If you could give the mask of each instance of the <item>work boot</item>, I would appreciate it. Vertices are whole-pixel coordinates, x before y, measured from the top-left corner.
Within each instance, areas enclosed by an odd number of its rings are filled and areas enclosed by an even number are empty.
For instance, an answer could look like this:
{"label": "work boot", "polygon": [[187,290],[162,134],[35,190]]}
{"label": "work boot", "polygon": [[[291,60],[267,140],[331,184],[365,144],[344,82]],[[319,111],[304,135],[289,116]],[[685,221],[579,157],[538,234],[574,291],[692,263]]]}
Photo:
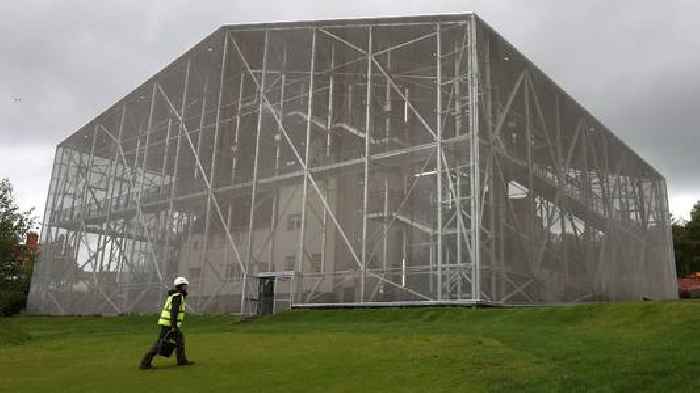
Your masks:
{"label": "work boot", "polygon": [[153,368],[152,363],[152,361],[155,355],[153,352],[154,351],[150,351],[145,354],[140,363],[139,368],[142,369],[151,369]]}
{"label": "work boot", "polygon": [[193,365],[194,363],[193,361],[189,361],[186,354],[185,347],[185,339],[183,334],[179,330],[176,336],[176,343],[177,345],[176,350],[177,364],[180,366],[184,366]]}

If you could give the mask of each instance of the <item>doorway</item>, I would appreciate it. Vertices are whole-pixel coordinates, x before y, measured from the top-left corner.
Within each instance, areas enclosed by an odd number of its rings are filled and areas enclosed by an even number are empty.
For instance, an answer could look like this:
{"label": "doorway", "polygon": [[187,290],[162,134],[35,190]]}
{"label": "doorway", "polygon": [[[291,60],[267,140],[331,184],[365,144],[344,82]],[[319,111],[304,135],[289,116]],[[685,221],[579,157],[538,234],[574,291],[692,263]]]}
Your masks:
{"label": "doorway", "polygon": [[285,271],[281,272],[262,272],[250,277],[249,297],[245,297],[247,301],[244,305],[242,314],[246,315],[250,317],[268,315],[285,311],[290,309],[292,303],[295,272],[291,271]]}
{"label": "doorway", "polygon": [[275,277],[259,277],[258,288],[259,288],[259,292],[258,296],[259,302],[257,313],[258,316],[270,315],[274,313],[275,289]]}

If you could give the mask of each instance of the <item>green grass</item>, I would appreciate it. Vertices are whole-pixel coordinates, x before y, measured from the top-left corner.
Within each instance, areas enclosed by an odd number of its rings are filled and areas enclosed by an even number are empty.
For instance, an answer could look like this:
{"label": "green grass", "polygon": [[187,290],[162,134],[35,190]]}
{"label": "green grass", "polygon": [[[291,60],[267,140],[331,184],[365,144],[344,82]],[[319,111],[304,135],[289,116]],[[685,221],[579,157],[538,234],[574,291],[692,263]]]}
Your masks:
{"label": "green grass", "polygon": [[297,311],[240,324],[235,317],[220,316],[204,317],[188,316],[185,327],[189,356],[198,363],[188,368],[175,367],[173,359],[156,358],[154,370],[137,370],[137,362],[156,336],[155,317],[79,318],[24,317],[0,319],[0,392],[170,392],[479,392],[696,392],[700,375],[700,301],[590,305],[556,308],[500,309],[429,308],[411,309]]}

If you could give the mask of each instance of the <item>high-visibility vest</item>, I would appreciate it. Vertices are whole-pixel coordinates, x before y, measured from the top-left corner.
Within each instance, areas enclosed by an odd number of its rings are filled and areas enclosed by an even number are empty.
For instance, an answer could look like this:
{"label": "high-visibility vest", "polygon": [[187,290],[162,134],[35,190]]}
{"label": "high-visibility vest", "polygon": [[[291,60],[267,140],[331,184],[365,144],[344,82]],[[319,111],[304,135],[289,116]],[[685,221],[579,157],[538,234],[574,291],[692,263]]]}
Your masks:
{"label": "high-visibility vest", "polygon": [[[165,326],[171,326],[171,319],[172,301],[175,296],[182,296],[182,293],[174,293],[166,299],[164,306],[161,312],[160,317],[158,321],[158,325]],[[184,297],[182,297],[182,301],[180,307],[178,311],[177,320],[177,328],[181,327],[184,319],[185,313],[186,303]]]}

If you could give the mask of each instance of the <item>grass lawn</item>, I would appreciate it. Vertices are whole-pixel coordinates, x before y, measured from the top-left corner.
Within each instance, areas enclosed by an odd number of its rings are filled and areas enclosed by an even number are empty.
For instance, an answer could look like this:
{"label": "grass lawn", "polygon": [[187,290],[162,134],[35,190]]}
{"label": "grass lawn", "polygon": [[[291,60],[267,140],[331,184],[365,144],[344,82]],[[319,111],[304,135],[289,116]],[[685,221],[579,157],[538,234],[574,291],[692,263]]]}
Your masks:
{"label": "grass lawn", "polygon": [[154,316],[99,318],[19,317],[0,320],[0,392],[118,392],[123,393],[228,392],[650,392],[696,392],[700,387],[700,301],[681,301],[591,305],[555,308],[500,309],[424,308],[403,309],[296,311],[241,324],[232,316],[188,316],[183,330],[187,336],[189,357],[198,363],[191,367],[176,367],[174,359],[156,358],[154,370],[137,370],[138,361],[157,335]]}

